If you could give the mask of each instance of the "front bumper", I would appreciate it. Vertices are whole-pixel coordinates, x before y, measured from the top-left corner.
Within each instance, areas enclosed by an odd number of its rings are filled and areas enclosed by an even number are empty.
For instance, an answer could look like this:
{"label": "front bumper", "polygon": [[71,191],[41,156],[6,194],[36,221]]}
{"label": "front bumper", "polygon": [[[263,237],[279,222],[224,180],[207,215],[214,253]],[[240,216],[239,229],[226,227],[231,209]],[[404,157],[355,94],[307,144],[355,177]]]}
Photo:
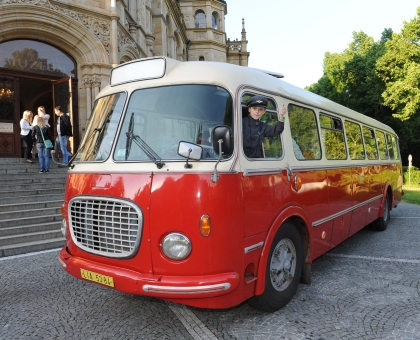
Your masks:
{"label": "front bumper", "polygon": [[81,269],[100,274],[105,276],[112,277],[114,284],[114,289],[131,294],[136,294],[167,299],[186,299],[207,298],[221,296],[231,293],[236,290],[239,284],[240,278],[238,273],[232,272],[200,276],[173,276],[157,275],[141,273],[126,269],[96,262],[73,256],[64,248],[60,251],[59,258],[59,262],[66,271],[78,279],[86,280],[81,275]]}

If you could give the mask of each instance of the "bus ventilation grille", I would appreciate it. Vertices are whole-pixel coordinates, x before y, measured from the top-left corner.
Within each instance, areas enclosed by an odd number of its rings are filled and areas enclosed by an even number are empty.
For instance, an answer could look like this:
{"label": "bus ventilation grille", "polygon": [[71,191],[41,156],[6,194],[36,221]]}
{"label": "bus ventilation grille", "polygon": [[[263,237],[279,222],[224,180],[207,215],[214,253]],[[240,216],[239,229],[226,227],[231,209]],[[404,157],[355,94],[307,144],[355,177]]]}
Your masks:
{"label": "bus ventilation grille", "polygon": [[139,246],[142,232],[143,216],[139,207],[134,203],[120,199],[97,197],[75,196],[69,203],[69,221],[71,236],[76,245],[80,248],[88,252],[108,257],[121,258],[128,258],[133,256],[137,253]]}

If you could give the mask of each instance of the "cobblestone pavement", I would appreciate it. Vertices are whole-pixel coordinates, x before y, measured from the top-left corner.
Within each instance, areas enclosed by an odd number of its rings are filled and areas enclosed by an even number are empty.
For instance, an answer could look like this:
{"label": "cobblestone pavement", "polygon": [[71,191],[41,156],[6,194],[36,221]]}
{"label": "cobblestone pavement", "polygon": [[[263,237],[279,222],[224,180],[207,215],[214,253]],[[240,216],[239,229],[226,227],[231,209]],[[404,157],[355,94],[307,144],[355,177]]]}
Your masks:
{"label": "cobblestone pavement", "polygon": [[312,268],[312,286],[299,285],[297,294],[287,306],[275,313],[270,314],[254,310],[245,303],[237,307],[226,310],[206,310],[169,303],[156,299],[129,295],[73,278],[60,267],[57,260],[58,250],[16,257],[0,259],[0,339],[222,339],[420,339],[420,206],[403,203],[391,212],[392,219],[385,233],[364,229],[314,262]]}

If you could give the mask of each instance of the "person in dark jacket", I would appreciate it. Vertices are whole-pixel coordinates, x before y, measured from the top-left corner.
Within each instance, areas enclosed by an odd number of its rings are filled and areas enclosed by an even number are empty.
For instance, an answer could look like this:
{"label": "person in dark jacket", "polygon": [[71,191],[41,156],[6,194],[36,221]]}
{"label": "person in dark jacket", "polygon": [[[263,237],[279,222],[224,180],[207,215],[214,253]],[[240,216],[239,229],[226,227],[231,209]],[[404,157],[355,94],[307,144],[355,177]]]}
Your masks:
{"label": "person in dark jacket", "polygon": [[243,134],[243,147],[245,155],[249,158],[263,158],[263,152],[262,145],[264,137],[272,137],[281,134],[284,128],[284,116],[286,113],[286,109],[283,104],[281,108],[279,120],[275,126],[272,126],[260,121],[260,119],[266,111],[267,103],[267,99],[263,96],[257,95],[250,98],[247,103],[249,115],[242,120]]}
{"label": "person in dark jacket", "polygon": [[57,149],[61,150],[63,157],[62,165],[67,166],[69,158],[73,155],[67,150],[67,144],[68,138],[72,136],[72,127],[71,123],[70,118],[67,114],[63,113],[60,106],[55,106],[54,111],[58,118],[57,121],[57,136],[56,141]]}
{"label": "person in dark jacket", "polygon": [[49,173],[50,163],[50,150],[46,148],[44,141],[48,139],[51,140],[52,136],[50,128],[46,124],[45,119],[37,119],[37,125],[34,126],[32,132],[32,136],[36,141],[36,146],[38,153],[39,164],[40,168],[39,173]]}

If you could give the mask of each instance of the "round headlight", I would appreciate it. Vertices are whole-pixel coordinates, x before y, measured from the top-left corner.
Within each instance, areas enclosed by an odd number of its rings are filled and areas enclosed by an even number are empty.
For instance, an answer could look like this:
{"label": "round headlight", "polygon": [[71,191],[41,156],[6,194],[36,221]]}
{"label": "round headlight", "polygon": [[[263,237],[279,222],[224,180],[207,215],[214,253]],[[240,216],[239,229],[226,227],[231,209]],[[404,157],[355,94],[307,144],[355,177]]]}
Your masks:
{"label": "round headlight", "polygon": [[188,238],[184,235],[177,233],[171,233],[166,236],[163,240],[161,245],[163,253],[169,258],[173,260],[182,260],[186,258],[190,254],[191,250],[191,243]]}

